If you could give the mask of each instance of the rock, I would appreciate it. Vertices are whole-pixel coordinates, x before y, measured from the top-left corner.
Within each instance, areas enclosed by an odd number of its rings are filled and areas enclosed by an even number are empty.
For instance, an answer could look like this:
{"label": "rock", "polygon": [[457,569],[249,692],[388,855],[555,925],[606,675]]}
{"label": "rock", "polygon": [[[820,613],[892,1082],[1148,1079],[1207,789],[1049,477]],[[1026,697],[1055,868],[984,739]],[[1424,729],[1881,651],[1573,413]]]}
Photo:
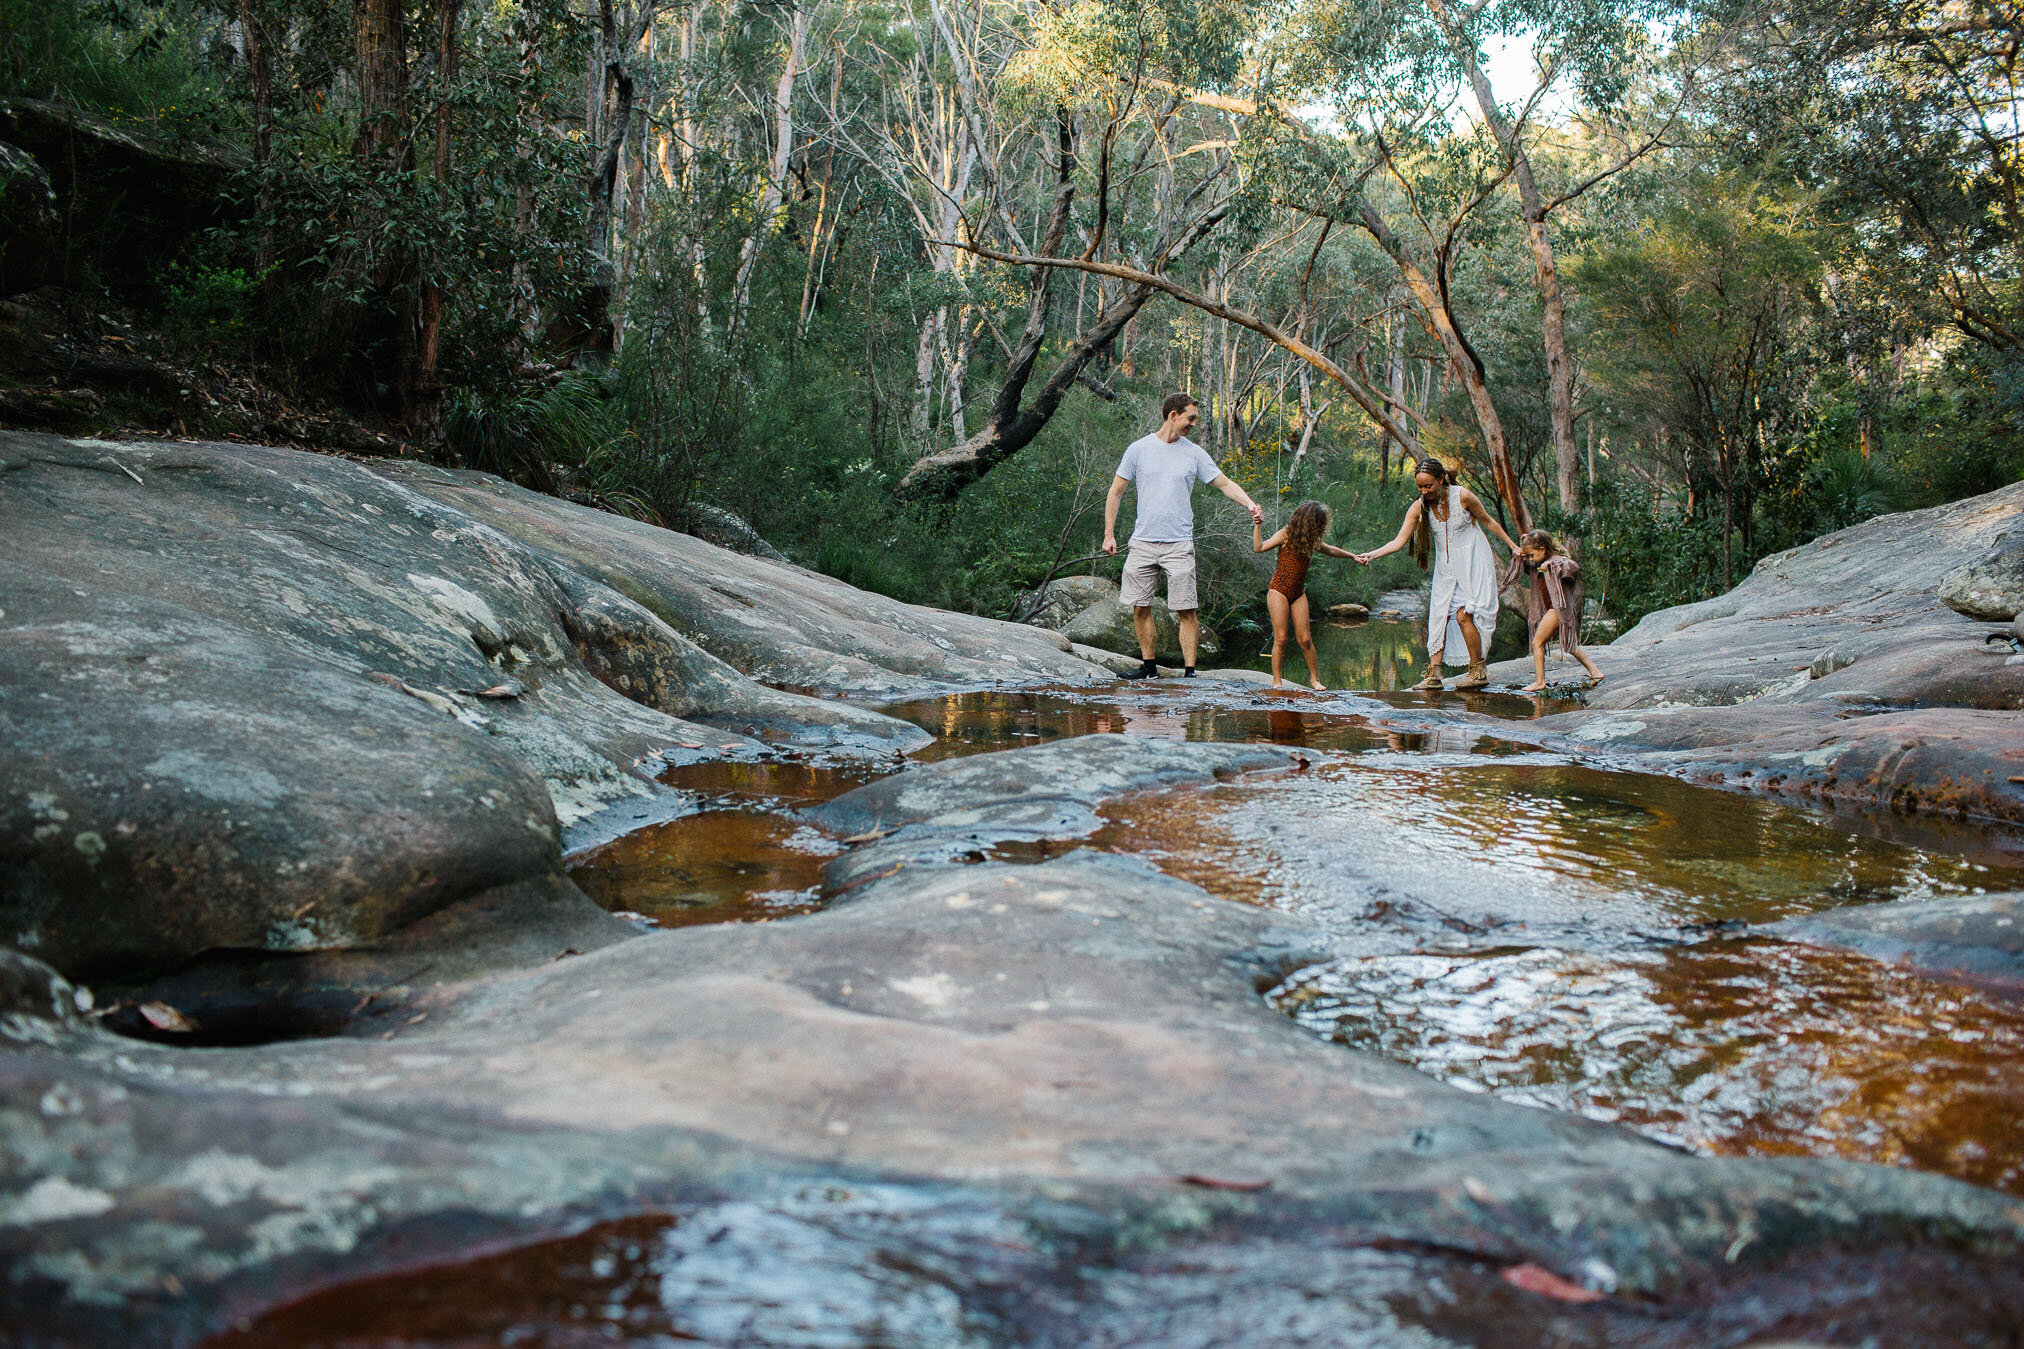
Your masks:
{"label": "rock", "polygon": [[[142,978],[210,951],[303,952],[368,948],[435,912],[534,882],[557,882],[589,931],[602,916],[559,877],[562,850],[685,807],[652,774],[687,741],[767,752],[758,735],[836,754],[889,754],[929,742],[918,727],[844,704],[764,687],[705,648],[766,655],[784,683],[898,683],[897,665],[973,679],[1086,677],[1093,670],[1023,627],[905,607],[822,578],[514,489],[494,479],[240,445],[108,443],[0,432],[0,563],[8,578],[0,620],[0,938],[74,978]],[[459,507],[466,500],[525,532],[531,546]],[[695,633],[668,622],[704,612]]]}
{"label": "rock", "polygon": [[1367,619],[1371,612],[1369,607],[1359,603],[1348,602],[1329,605],[1326,613],[1331,620],[1347,621]]}
{"label": "rock", "polygon": [[1103,599],[1115,599],[1119,594],[1119,584],[1104,577],[1091,575],[1062,577],[1051,580],[1037,593],[1027,592],[1020,595],[1020,605],[1032,609],[1023,622],[1048,630],[1060,631],[1078,614]]}
{"label": "rock", "polygon": [[685,522],[686,532],[724,548],[784,564],[791,564],[789,559],[770,544],[742,517],[726,509],[706,503],[691,503]]}
{"label": "rock", "polygon": [[81,992],[50,966],[11,948],[0,946],[0,1028],[0,1034],[14,1040],[34,1037],[30,1022],[41,1021],[72,1029],[81,1027],[79,1012],[91,1005],[91,994]]}
{"label": "rock", "polygon": [[1845,907],[1770,924],[1766,930],[1806,942],[1848,949],[1925,973],[2016,994],[2024,994],[2024,894],[2008,893],[1941,899],[1927,899]]}
{"label": "rock", "polygon": [[1409,617],[1424,617],[1428,609],[1429,593],[1426,587],[1388,591],[1379,596],[1376,602],[1376,607],[1381,615],[1386,614]]}
{"label": "rock", "polygon": [[53,242],[58,238],[62,222],[49,175],[29,152],[0,140],[0,298],[31,291],[45,282],[54,261]]}
{"label": "rock", "polygon": [[249,167],[244,154],[233,149],[191,141],[170,143],[97,114],[60,103],[23,98],[0,98],[0,139],[29,154],[46,172],[56,199],[66,204],[62,222],[70,236],[57,240],[74,262],[88,258],[99,283],[121,288],[153,287],[165,262],[179,255],[186,241],[200,231],[237,221],[241,198],[225,190],[232,174]]}
{"label": "rock", "polygon": [[861,590],[805,569],[730,552],[702,540],[527,491],[487,475],[381,460],[373,471],[387,481],[490,527],[516,543],[614,589],[749,679],[779,686],[867,696],[915,692],[938,683],[971,686],[1010,680],[1089,680],[1105,673],[1061,649],[1058,640],[1029,626],[911,605]]}
{"label": "rock", "polygon": [[1289,756],[1279,748],[1257,745],[1155,741],[1140,737],[1100,734],[947,761],[871,783],[806,812],[808,819],[834,835],[867,842],[825,867],[825,890],[835,896],[903,866],[914,870],[975,859],[1003,844],[1066,840],[1086,836],[1102,826],[1096,810],[1103,800],[1128,793],[1206,782],[1248,771],[1286,767]]}
{"label": "rock", "polygon": [[1119,675],[1135,674],[1139,669],[1142,662],[1138,656],[1108,651],[1079,643],[1071,643],[1071,651],[1075,656]]}
{"label": "rock", "polygon": [[[1848,1278],[1900,1288],[1900,1325],[2010,1325],[2024,1310],[2024,1218],[2013,1199],[1913,1170],[1813,1161],[1693,1157],[1604,1123],[1500,1102],[1303,1033],[1256,994],[1316,949],[1316,933],[1284,915],[1219,900],[1126,860],[1093,853],[1041,865],[896,871],[843,906],[802,919],[670,931],[448,992],[393,1037],[319,1039],[204,1054],[56,1026],[0,1039],[0,1089],[12,1106],[0,1162],[0,1258],[10,1331],[33,1343],[191,1343],[318,1287],[578,1231],[587,1221],[663,1213],[714,1262],[668,1247],[650,1284],[724,1343],[964,1343],[986,1325],[1006,1344],[1124,1343],[1294,1342],[1326,1301],[1329,1331],[1368,1321],[1379,1344],[1423,1324],[1428,1345],[1484,1342],[1471,1327],[1508,1326],[1513,1304],[1494,1272],[1524,1263],[1611,1293],[1592,1313],[1624,1317],[1609,1342],[1643,1342],[1659,1317],[1692,1344],[1818,1331],[1845,1315]],[[853,1291],[867,1280],[906,1335],[867,1322]],[[752,1320],[792,1288],[792,1324]],[[446,1300],[460,1272],[432,1270]],[[513,1280],[477,1285],[510,1301]]]}
{"label": "rock", "polygon": [[2024,611],[2024,529],[2016,529],[1998,539],[1996,544],[1980,557],[1946,574],[1939,585],[1939,598],[1949,607],[1971,618],[1992,621],[2010,621]]}
{"label": "rock", "polygon": [[[1043,588],[1032,614],[1025,621],[1031,625],[1060,632],[1073,645],[1093,647],[1137,660],[1140,652],[1132,609],[1121,602],[1117,583],[1096,575],[1058,578]],[[1153,603],[1156,658],[1176,665],[1181,661],[1177,619],[1162,599]],[[1220,655],[1220,641],[1214,630],[1203,624],[1199,630],[1198,659]],[[1024,597],[1031,604],[1036,598],[1030,594]]]}
{"label": "rock", "polygon": [[[2024,535],[2024,483],[1927,510],[1883,516],[1762,560],[1745,581],[1723,596],[1650,614],[1596,655],[1606,682],[1585,694],[1590,709],[1532,722],[1514,733],[1715,784],[1747,786],[1838,804],[1892,807],[2003,821],[2024,820],[2024,791],[2008,780],[2024,752],[2024,660],[2011,665],[2009,646],[1984,643],[1988,628],[1940,603],[1937,579],[1971,570]],[[1521,683],[1530,679],[1529,659],[1492,666],[1493,681]],[[1554,647],[1548,677],[1571,668]]]}

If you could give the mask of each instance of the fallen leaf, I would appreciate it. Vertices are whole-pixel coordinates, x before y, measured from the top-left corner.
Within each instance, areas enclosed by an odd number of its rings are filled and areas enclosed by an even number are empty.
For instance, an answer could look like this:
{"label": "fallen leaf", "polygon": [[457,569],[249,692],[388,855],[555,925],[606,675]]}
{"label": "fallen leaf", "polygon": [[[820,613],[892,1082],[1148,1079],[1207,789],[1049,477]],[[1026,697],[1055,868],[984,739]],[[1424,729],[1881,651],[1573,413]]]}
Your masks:
{"label": "fallen leaf", "polygon": [[843,843],[850,845],[874,842],[893,832],[893,830],[875,827],[873,829],[842,839]]}
{"label": "fallen leaf", "polygon": [[700,750],[704,746],[699,742],[679,742],[679,747],[688,750]]}
{"label": "fallen leaf", "polygon": [[1183,1183],[1216,1190],[1243,1192],[1257,1192],[1270,1188],[1273,1182],[1263,1178],[1244,1179],[1217,1177],[1195,1174],[1187,1174],[1178,1177]]}
{"label": "fallen leaf", "polygon": [[139,1005],[138,1010],[144,1019],[157,1030],[185,1033],[197,1030],[196,1024],[173,1007],[160,1001],[150,1001]]}
{"label": "fallen leaf", "polygon": [[742,746],[736,743],[725,743],[719,747],[722,751],[729,752],[734,752],[740,750]]}
{"label": "fallen leaf", "polygon": [[1504,1281],[1520,1289],[1568,1303],[1585,1304],[1604,1300],[1605,1295],[1572,1282],[1540,1266],[1526,1263],[1505,1268],[1501,1275]]}
{"label": "fallen leaf", "polygon": [[474,696],[490,699],[512,699],[521,696],[519,689],[509,685],[502,684],[485,689],[475,691]]}

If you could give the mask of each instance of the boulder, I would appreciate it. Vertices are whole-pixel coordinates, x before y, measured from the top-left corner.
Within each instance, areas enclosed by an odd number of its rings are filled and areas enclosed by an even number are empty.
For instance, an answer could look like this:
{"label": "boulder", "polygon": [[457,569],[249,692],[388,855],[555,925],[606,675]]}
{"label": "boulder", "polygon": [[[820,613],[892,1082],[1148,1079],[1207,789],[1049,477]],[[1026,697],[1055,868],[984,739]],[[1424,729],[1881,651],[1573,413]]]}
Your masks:
{"label": "boulder", "polygon": [[62,223],[49,175],[28,151],[0,140],[0,297],[8,297],[36,288],[47,278],[54,260],[53,247]]}
{"label": "boulder", "polygon": [[[2012,781],[2024,751],[2024,665],[2008,643],[1986,643],[1989,627],[1941,603],[1941,578],[1998,576],[2024,535],[2024,482],[1943,506],[1882,516],[1761,560],[1746,580],[1724,595],[1650,614],[1594,655],[1606,680],[1585,695],[1589,708],[1516,727],[1513,734],[1715,784],[1748,786],[1840,805],[1882,806],[2001,821],[2024,821],[2024,788]],[[1491,667],[1495,682],[1528,682],[1531,662],[1522,658]],[[1549,650],[1549,679],[1574,668],[1555,648]],[[1993,579],[1974,591],[1994,605]]]}
{"label": "boulder", "polygon": [[1424,617],[1428,609],[1429,593],[1424,586],[1390,591],[1381,594],[1375,602],[1375,607],[1381,616],[1393,615],[1413,618]]}
{"label": "boulder", "polygon": [[1020,596],[1020,606],[1031,610],[1023,621],[1034,626],[1055,631],[1062,631],[1074,617],[1102,599],[1116,599],[1120,592],[1118,583],[1104,577],[1091,575],[1062,577],[1051,580],[1037,592],[1026,592]]}
{"label": "boulder", "polygon": [[1943,576],[1939,588],[1939,598],[1949,607],[1973,619],[2008,622],[2024,611],[2024,529],[2016,529],[2003,536],[1983,555]]}
{"label": "boulder", "polygon": [[[787,683],[857,682],[918,687],[894,666],[962,678],[1088,678],[1098,673],[1030,628],[903,606],[827,579],[512,488],[496,479],[242,445],[106,442],[0,432],[0,612],[0,939],[71,977],[140,979],[214,951],[300,953],[381,946],[418,921],[456,905],[506,906],[536,883],[554,950],[596,944],[603,915],[560,875],[562,853],[688,806],[654,779],[662,764],[726,752],[758,757],[780,743],[832,755],[885,757],[929,742],[920,728],[845,703],[767,688],[708,648],[741,656]],[[460,507],[468,500],[527,536],[527,543]]]}
{"label": "boulder", "polygon": [[[1025,623],[1059,632],[1073,644],[1105,650],[1134,660],[1141,655],[1131,608],[1122,603],[1118,584],[1100,576],[1061,577],[1049,582],[1037,597],[1030,594],[1024,598],[1035,607]],[[1162,599],[1154,599],[1155,659],[1177,665],[1181,662],[1177,619]],[[1199,630],[1198,661],[1221,654],[1220,639],[1214,630],[1203,624]]]}
{"label": "boulder", "polygon": [[1766,930],[1801,941],[1851,950],[1938,977],[1974,984],[2013,994],[2024,994],[2024,894],[2006,893],[1851,906],[1772,923]]}
{"label": "boulder", "polygon": [[1327,615],[1331,620],[1344,621],[1356,621],[1366,619],[1370,616],[1371,611],[1369,607],[1359,603],[1348,602],[1330,605],[1327,610]]}

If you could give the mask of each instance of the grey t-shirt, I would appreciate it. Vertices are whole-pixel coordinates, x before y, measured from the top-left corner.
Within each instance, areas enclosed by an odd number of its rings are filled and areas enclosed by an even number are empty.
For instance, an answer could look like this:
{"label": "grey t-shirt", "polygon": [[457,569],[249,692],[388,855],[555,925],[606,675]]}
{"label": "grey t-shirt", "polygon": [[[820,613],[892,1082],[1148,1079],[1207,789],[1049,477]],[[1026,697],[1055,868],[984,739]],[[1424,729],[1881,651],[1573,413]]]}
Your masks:
{"label": "grey t-shirt", "polygon": [[1222,472],[1200,446],[1184,437],[1169,444],[1151,433],[1130,445],[1116,470],[1116,477],[1137,483],[1136,515],[1131,541],[1164,542],[1191,542],[1193,537],[1192,490],[1195,482],[1210,483]]}

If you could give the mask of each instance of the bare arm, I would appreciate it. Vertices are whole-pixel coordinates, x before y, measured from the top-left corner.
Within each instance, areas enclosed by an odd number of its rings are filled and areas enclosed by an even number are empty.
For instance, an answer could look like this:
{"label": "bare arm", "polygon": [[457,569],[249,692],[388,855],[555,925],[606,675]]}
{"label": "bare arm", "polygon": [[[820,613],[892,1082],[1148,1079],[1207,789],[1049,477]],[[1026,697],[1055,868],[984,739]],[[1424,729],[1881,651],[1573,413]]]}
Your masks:
{"label": "bare arm", "polygon": [[1106,499],[1102,551],[1113,556],[1118,550],[1114,532],[1116,520],[1124,493],[1129,481],[1121,477],[1114,477]]}
{"label": "bare arm", "polygon": [[1356,555],[1349,551],[1324,543],[1319,543],[1316,550],[1330,557],[1345,559],[1354,559]]}
{"label": "bare arm", "polygon": [[1254,554],[1279,549],[1286,541],[1286,530],[1283,528],[1276,532],[1268,539],[1262,538],[1262,526],[1258,519],[1254,517]]}
{"label": "bare arm", "polygon": [[1360,560],[1366,563],[1399,551],[1406,546],[1418,522],[1423,506],[1421,501],[1416,500],[1408,509],[1398,533],[1393,540],[1377,549],[1359,556]]}
{"label": "bare arm", "polygon": [[1245,507],[1251,514],[1255,523],[1262,522],[1262,510],[1243,489],[1226,475],[1219,474],[1210,484],[1230,499]]}
{"label": "bare arm", "polygon": [[1461,494],[1461,504],[1486,532],[1493,533],[1502,540],[1509,551],[1515,555],[1519,550],[1518,545],[1499,522],[1487,513],[1481,502],[1472,491],[1465,488]]}

